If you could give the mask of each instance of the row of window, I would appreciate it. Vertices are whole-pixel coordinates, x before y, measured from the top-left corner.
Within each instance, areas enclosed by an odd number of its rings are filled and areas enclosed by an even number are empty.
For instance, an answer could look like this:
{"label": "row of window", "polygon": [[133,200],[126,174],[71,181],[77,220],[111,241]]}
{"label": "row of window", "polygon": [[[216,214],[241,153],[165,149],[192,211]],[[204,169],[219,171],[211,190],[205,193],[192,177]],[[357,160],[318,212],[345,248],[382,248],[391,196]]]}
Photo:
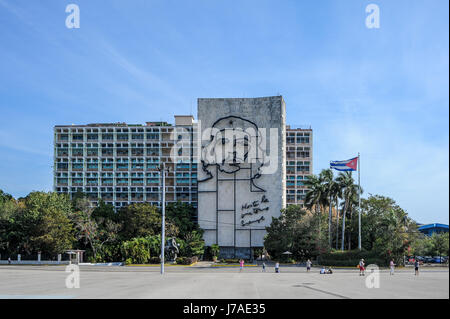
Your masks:
{"label": "row of window", "polygon": [[[157,148],[162,145],[167,144],[167,143],[152,143],[154,144],[148,143],[121,143],[117,142],[115,143],[69,143],[71,144],[59,143],[55,144],[56,148],[59,149],[68,149],[69,147],[73,149],[74,148],[100,148],[98,147],[107,148],[129,148],[127,147],[136,148],[144,148],[144,147],[148,148],[155,147]],[[169,144],[173,145],[173,143],[169,143]]]}
{"label": "row of window", "polygon": [[286,179],[289,180],[296,180],[294,179],[301,180],[305,180],[307,179],[309,175],[303,176],[305,175],[296,175],[294,176],[290,175],[292,176],[286,176]]}
{"label": "row of window", "polygon": [[299,194],[305,194],[309,191],[306,189],[295,189],[291,190],[287,190],[286,193],[287,195],[296,194],[296,193]]}
{"label": "row of window", "polygon": [[294,143],[301,144],[309,144],[310,142],[310,138],[308,137],[287,137],[286,139],[286,143],[289,144],[296,144]]}
{"label": "row of window", "polygon": [[287,195],[286,200],[289,202],[295,202],[295,200],[300,201],[304,201],[305,199],[305,195],[296,195],[298,196],[292,195]]}
{"label": "row of window", "polygon": [[[101,178],[101,181],[97,178],[86,178],[85,180],[86,185],[97,185],[101,184],[102,185],[127,184],[127,185],[131,183],[131,185],[136,184],[143,185],[144,183],[147,185],[154,184],[158,184],[161,182],[159,178],[146,178],[148,179],[140,178],[133,179],[123,178],[118,178],[114,180],[113,178]],[[181,184],[188,184],[195,185],[198,181],[195,179],[176,179],[176,183]],[[73,185],[77,185],[81,186],[84,182],[83,178],[72,178],[71,183]],[[68,178],[57,178],[57,184],[69,184]]]}
{"label": "row of window", "polygon": [[[82,176],[91,177],[99,177],[97,176],[106,177],[114,177],[112,176],[121,177],[145,177],[143,176],[150,177],[155,177],[159,178],[160,177],[160,173],[159,172],[147,173],[130,173],[126,172],[118,173],[99,173],[101,174],[95,173],[88,173],[90,172],[85,173],[81,172],[77,173],[74,172],[70,174],[71,177],[84,177]],[[175,175],[176,178],[194,178],[198,177],[196,172],[182,173],[177,172]],[[56,177],[60,177],[65,178],[69,177],[69,175],[69,173],[63,173],[65,172],[61,173],[56,173]]]}
{"label": "row of window", "polygon": [[172,154],[168,149],[167,151],[153,148],[147,149],[131,149],[131,153],[128,148],[107,149],[103,149],[100,151],[97,149],[87,149],[86,152],[82,149],[72,149],[71,153],[67,150],[63,149],[57,150],[56,155],[62,157],[75,156],[79,157],[88,156],[96,157],[103,156],[142,156],[175,156],[178,158],[191,158],[191,155],[188,151],[186,154],[183,154],[183,149],[179,148],[177,154]]}
{"label": "row of window", "polygon": [[[116,141],[142,140],[146,139],[147,140],[161,140],[162,135],[158,133],[151,133],[147,134],[100,134],[102,135],[96,134],[87,134],[86,137],[82,134],[73,134],[71,140],[69,134],[61,134],[57,136],[57,141],[71,141],[75,142],[80,141],[97,141],[101,138],[102,141],[111,141],[118,140]],[[185,134],[180,134],[175,138],[179,140],[183,139],[190,139],[190,136]],[[172,136],[164,136],[165,139],[168,138],[173,141],[174,137]]]}
{"label": "row of window", "polygon": [[[102,193],[108,192],[109,193],[113,193],[114,191],[117,193],[123,192],[128,193],[128,192],[135,193],[133,192],[141,193],[146,192],[161,193],[161,186],[153,187],[129,187],[131,186],[123,187],[92,187],[88,186],[86,187],[79,187],[72,187],[70,191],[73,193],[79,192],[83,192],[87,193],[91,192],[96,193],[100,191]],[[192,188],[188,187],[179,187],[181,186],[176,187],[170,186],[172,187],[166,187],[168,191],[179,193],[186,192],[191,192],[196,194],[197,188],[195,187]],[[58,187],[56,191],[61,191],[62,188],[68,191],[68,187],[61,187],[63,188]]]}
{"label": "row of window", "polygon": [[299,152],[287,152],[287,158],[293,158],[297,157],[304,158],[309,158],[310,156],[310,152],[308,151],[303,151]]}
{"label": "row of window", "polygon": [[297,135],[298,136],[310,136],[310,132],[296,132],[288,131],[286,135],[289,136],[293,136]]}
{"label": "row of window", "polygon": [[304,182],[300,181],[294,182],[296,181],[286,181],[286,186],[304,186]]}
{"label": "row of window", "polygon": [[[164,132],[162,133],[173,131],[174,128],[177,129],[177,127],[173,127],[169,127],[151,128],[132,128],[126,127],[104,128],[99,129],[97,128],[59,128],[55,128],[55,131],[62,134],[67,133],[84,133],[82,132],[91,133],[115,133],[113,132],[120,133],[127,133],[129,132],[134,133],[155,132],[153,133]],[[192,129],[188,127],[184,127],[179,129],[181,129],[190,131]]]}
{"label": "row of window", "polygon": [[288,166],[303,165],[310,165],[310,161],[290,161],[286,162],[287,167]]}
{"label": "row of window", "polygon": [[[119,163],[145,163],[145,159],[148,164],[153,163],[159,163],[160,159],[158,157],[150,158],[142,158],[138,157],[140,158],[131,158],[131,160],[128,158],[102,158],[101,157],[100,162],[108,164],[113,164],[114,162]],[[81,158],[71,158],[71,163],[83,163],[85,159]],[[86,163],[99,163],[99,159],[97,158],[88,158],[87,160],[86,158]],[[68,159],[57,159],[57,162],[65,162],[69,163]],[[194,164],[192,165],[196,165],[198,164]]]}

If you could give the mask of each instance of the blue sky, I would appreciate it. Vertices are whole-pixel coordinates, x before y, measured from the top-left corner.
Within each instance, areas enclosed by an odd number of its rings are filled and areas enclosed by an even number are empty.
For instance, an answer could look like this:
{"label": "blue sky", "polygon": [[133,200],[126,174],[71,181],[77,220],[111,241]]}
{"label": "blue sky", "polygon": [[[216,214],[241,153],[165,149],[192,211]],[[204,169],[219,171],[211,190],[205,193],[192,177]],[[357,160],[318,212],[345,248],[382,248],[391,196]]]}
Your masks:
{"label": "blue sky", "polygon": [[[196,114],[196,98],[201,97],[256,97],[282,94],[287,104],[287,122],[293,125],[311,125],[314,130],[314,172],[327,168],[330,160],[344,160],[361,153],[361,181],[366,193],[391,196],[418,222],[449,222],[449,10],[447,0],[386,1],[340,0],[329,1],[245,0],[240,1],[206,0],[179,1],[168,0],[152,1],[48,0],[42,1],[0,0],[0,188],[16,196],[24,196],[31,190],[52,190],[53,125],[110,122],[142,123],[154,120],[173,121],[173,114]],[[65,7],[71,3],[80,5],[80,29],[67,29]],[[380,29],[367,29],[365,8],[371,2],[380,7]]]}

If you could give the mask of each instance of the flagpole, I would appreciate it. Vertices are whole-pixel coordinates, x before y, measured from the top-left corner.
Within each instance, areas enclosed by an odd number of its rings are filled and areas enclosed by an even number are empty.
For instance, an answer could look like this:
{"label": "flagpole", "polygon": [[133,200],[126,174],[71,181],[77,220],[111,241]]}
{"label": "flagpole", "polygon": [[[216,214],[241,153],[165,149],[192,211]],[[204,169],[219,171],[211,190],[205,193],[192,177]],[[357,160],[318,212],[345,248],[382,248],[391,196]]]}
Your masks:
{"label": "flagpole", "polygon": [[361,244],[361,196],[360,177],[360,153],[358,152],[358,193],[359,206],[358,213],[359,228],[358,239],[358,247],[360,251],[362,249]]}

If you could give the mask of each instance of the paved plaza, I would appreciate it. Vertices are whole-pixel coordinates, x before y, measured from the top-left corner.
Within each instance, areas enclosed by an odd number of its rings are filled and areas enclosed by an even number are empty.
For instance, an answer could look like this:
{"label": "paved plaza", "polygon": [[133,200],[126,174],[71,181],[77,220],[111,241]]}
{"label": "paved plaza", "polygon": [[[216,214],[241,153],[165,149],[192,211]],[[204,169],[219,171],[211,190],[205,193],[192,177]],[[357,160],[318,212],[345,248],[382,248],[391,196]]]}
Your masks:
{"label": "paved plaza", "polygon": [[229,299],[252,298],[273,299],[278,298],[313,299],[394,298],[449,298],[449,268],[423,268],[417,278],[411,268],[398,269],[392,277],[387,270],[380,270],[380,287],[370,289],[365,286],[366,277],[358,276],[358,269],[336,269],[332,275],[319,275],[319,269],[314,268],[307,274],[304,267],[282,267],[280,273],[275,273],[273,267],[268,267],[264,274],[259,267],[246,267],[241,274],[238,267],[210,267],[168,266],[164,275],[159,274],[159,267],[137,266],[118,267],[92,266],[80,266],[80,288],[66,289],[66,278],[69,274],[65,272],[65,266],[6,266],[0,266],[0,298],[155,298],[181,298],[194,299],[198,298],[213,299],[220,298]]}

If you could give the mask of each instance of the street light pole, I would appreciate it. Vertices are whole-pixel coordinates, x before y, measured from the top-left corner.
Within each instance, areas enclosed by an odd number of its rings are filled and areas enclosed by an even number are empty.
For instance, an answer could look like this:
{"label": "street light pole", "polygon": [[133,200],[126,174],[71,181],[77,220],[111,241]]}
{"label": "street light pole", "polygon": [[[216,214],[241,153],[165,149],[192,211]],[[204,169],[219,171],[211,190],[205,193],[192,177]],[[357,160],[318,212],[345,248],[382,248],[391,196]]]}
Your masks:
{"label": "street light pole", "polygon": [[359,201],[358,206],[358,249],[360,250],[362,249],[361,244],[362,246],[361,235],[361,195],[360,176],[360,154],[358,151],[358,203]]}
{"label": "street light pole", "polygon": [[162,175],[162,219],[161,238],[161,267],[161,275],[164,274],[164,262],[165,242],[165,163],[163,162],[161,168],[160,166],[160,170]]}

